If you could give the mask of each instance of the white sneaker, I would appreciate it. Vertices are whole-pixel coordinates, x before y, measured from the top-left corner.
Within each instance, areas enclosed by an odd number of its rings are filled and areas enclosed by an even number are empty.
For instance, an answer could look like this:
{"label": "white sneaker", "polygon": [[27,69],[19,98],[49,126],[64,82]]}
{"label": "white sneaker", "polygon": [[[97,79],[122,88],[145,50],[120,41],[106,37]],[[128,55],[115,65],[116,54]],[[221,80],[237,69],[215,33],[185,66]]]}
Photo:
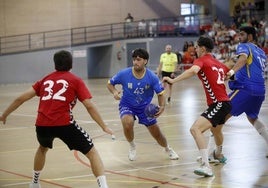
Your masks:
{"label": "white sneaker", "polygon": [[132,161],[136,160],[136,148],[135,147],[130,147],[129,152],[129,153],[128,157],[130,161]]}
{"label": "white sneaker", "polygon": [[199,169],[194,170],[194,172],[197,176],[198,175],[206,177],[213,177],[214,175],[211,168],[206,166],[204,163],[198,168]]}
{"label": "white sneaker", "polygon": [[179,158],[179,157],[175,151],[171,148],[170,147],[168,151],[167,151],[170,159],[173,160],[178,160]]}
{"label": "white sneaker", "polygon": [[31,182],[29,185],[29,188],[41,188],[41,185],[39,183],[35,184]]}

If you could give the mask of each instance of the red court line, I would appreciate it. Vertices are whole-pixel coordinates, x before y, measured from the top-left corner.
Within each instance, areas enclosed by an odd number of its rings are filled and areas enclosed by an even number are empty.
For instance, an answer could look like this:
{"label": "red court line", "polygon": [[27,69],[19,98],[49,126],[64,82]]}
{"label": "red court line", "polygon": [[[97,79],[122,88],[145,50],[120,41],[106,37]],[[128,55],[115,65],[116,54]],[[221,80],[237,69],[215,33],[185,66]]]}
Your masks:
{"label": "red court line", "polygon": [[[0,171],[10,174],[15,175],[20,177],[29,178],[27,179],[32,179],[32,177],[17,173],[9,171],[2,169],[0,169]],[[41,179],[40,181],[45,183],[53,185],[64,188],[71,188],[71,187],[63,185],[48,181],[44,180]]]}
{"label": "red court line", "polygon": [[[165,181],[162,181],[154,179],[141,177],[139,176],[129,175],[122,173],[109,170],[105,170],[105,171],[110,173],[113,174],[119,175],[127,177],[130,177],[142,180],[154,182],[167,185],[171,185],[175,187],[186,188],[191,188],[189,187],[184,186],[169,182]],[[87,163],[80,158],[78,154],[78,151],[74,151],[74,155],[77,160],[82,164],[90,168],[91,167],[90,164]]]}

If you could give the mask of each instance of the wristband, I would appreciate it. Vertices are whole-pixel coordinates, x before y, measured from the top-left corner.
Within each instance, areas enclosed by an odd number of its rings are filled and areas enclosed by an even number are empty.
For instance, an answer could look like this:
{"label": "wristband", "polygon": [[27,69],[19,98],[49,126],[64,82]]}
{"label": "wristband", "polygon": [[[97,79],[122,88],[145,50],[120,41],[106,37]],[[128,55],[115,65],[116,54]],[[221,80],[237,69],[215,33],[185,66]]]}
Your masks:
{"label": "wristband", "polygon": [[232,68],[229,72],[230,76],[232,76],[236,73],[235,72]]}

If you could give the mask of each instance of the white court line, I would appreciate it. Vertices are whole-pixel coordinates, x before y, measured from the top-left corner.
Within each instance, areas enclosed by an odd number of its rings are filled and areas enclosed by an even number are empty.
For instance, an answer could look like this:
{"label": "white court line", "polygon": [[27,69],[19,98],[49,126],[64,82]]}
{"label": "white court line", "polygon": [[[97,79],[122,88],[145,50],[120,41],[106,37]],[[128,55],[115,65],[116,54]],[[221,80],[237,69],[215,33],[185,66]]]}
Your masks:
{"label": "white court line", "polygon": [[[5,131],[14,130],[27,129],[30,127],[13,127],[11,128],[0,128],[0,131]],[[5,125],[4,124],[4,126],[5,126]]]}
{"label": "white court line", "polygon": [[[107,168],[106,174],[113,174],[113,172],[116,173],[124,173],[133,172],[141,170],[149,171],[154,173],[158,173],[151,170],[153,169],[169,167],[174,166],[176,166],[189,165],[197,163],[198,162],[188,162],[190,163],[185,163],[173,164],[157,166],[145,168],[132,168],[131,166],[131,169],[122,170],[118,171],[108,170]],[[89,174],[85,175],[75,176],[71,176],[59,178],[44,179],[47,180],[52,180],[54,181],[59,180],[74,179],[79,178],[90,177],[94,175],[92,174]],[[168,176],[173,177],[173,175],[167,174],[164,175]],[[162,174],[161,172],[160,174]],[[109,172],[110,171],[112,172]]]}
{"label": "white court line", "polygon": [[23,182],[19,183],[9,184],[1,185],[1,187],[12,187],[18,185],[29,185],[30,181],[26,182]]}

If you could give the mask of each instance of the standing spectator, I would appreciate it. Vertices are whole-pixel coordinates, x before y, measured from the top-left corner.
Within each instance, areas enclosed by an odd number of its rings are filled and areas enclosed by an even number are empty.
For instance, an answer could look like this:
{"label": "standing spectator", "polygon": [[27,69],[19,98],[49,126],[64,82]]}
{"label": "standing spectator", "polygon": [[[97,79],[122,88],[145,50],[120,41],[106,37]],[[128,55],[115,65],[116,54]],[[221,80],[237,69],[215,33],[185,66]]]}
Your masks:
{"label": "standing spectator", "polygon": [[144,37],[147,36],[146,28],[147,26],[146,22],[143,18],[138,24],[138,29],[139,35],[140,37]]}
{"label": "standing spectator", "polygon": [[109,134],[114,133],[105,124],[95,106],[91,101],[92,96],[91,94],[82,80],[70,72],[72,65],[72,56],[70,52],[66,51],[60,51],[54,54],[55,71],[38,81],[30,88],[23,93],[10,104],[0,117],[0,119],[5,125],[8,115],[14,111],[25,102],[36,96],[40,98],[39,102],[38,113],[36,121],[36,132],[39,145],[34,158],[34,165],[33,178],[29,188],[40,188],[39,178],[45,164],[46,156],[47,151],[53,147],[53,140],[57,138],[61,139],[68,146],[70,150],[77,150],[84,154],[89,159],[93,173],[97,178],[97,183],[100,188],[108,188],[105,175],[104,174],[104,167],[101,159],[90,137],[76,122],[73,117],[72,112],[77,100],[81,101],[94,121],[101,127],[103,131]]}
{"label": "standing spectator", "polygon": [[156,37],[157,35],[157,23],[156,19],[152,19],[154,20],[150,20],[149,23],[149,36],[152,37]]}
{"label": "standing spectator", "polygon": [[251,19],[254,15],[255,17],[255,8],[256,8],[254,3],[252,2],[248,2],[249,16]]}
{"label": "standing spectator", "polygon": [[125,19],[125,33],[127,37],[131,37],[133,33],[133,23],[134,19],[131,14],[132,13],[128,13],[126,18]]}
{"label": "standing spectator", "polygon": [[[175,73],[177,70],[177,65],[178,61],[177,56],[173,51],[172,53],[172,46],[169,44],[165,46],[165,53],[162,53],[160,56],[160,61],[157,73],[159,77],[162,76],[162,78],[166,76],[173,78],[175,77]],[[172,84],[166,83],[164,83],[164,87],[167,93],[167,103],[168,105],[171,101],[172,88]]]}
{"label": "standing spectator", "polygon": [[188,50],[188,41],[185,41],[183,45],[183,49],[182,49],[184,53]]}
{"label": "standing spectator", "polygon": [[235,6],[234,7],[233,15],[234,17],[234,23],[237,25],[238,18],[240,17],[240,13],[241,9],[240,2],[237,2]]}
{"label": "standing spectator", "polygon": [[226,115],[230,112],[231,106],[226,90],[224,82],[225,75],[229,69],[222,63],[217,60],[212,56],[211,52],[214,47],[214,44],[211,38],[201,36],[197,42],[197,46],[196,50],[198,57],[194,62],[194,65],[189,69],[185,71],[180,75],[173,79],[166,77],[163,78],[164,83],[166,81],[171,84],[175,83],[182,80],[187,79],[197,74],[202,83],[204,90],[206,94],[207,103],[208,107],[194,123],[191,128],[190,131],[195,141],[201,155],[202,159],[201,167],[195,170],[194,169],[194,173],[201,176],[209,177],[213,176],[213,172],[209,164],[208,157],[208,151],[205,137],[203,133],[207,130],[213,127],[217,127],[225,122]]}
{"label": "standing spectator", "polygon": [[188,42],[188,47],[186,53],[185,51],[182,58],[182,62],[183,70],[187,70],[188,69],[192,66],[194,61],[196,58],[196,54],[193,41],[189,41],[191,42]]}
{"label": "standing spectator", "polygon": [[241,2],[241,15],[242,21],[244,19],[246,23],[248,20],[248,14],[247,16],[248,12],[248,8],[245,2],[243,2],[245,1]]}
{"label": "standing spectator", "polygon": [[[120,116],[125,136],[130,145],[129,153],[128,157],[130,161],[136,160],[136,145],[134,141],[134,131],[133,129],[135,120],[138,119],[140,124],[144,124],[150,133],[160,146],[164,147],[169,156],[170,160],[177,160],[179,157],[168,144],[166,138],[161,131],[157,123],[156,118],[160,116],[164,110],[165,104],[164,89],[158,77],[150,70],[146,66],[148,62],[149,56],[148,52],[143,49],[135,49],[132,54],[133,62],[133,66],[124,69],[120,71],[109,80],[107,86],[108,90],[113,94],[114,99],[120,100],[119,107]],[[158,98],[159,109],[154,117],[147,117],[144,111],[147,105],[151,103],[155,92]],[[121,85],[123,92],[121,97],[121,91],[116,89],[115,85]]]}

